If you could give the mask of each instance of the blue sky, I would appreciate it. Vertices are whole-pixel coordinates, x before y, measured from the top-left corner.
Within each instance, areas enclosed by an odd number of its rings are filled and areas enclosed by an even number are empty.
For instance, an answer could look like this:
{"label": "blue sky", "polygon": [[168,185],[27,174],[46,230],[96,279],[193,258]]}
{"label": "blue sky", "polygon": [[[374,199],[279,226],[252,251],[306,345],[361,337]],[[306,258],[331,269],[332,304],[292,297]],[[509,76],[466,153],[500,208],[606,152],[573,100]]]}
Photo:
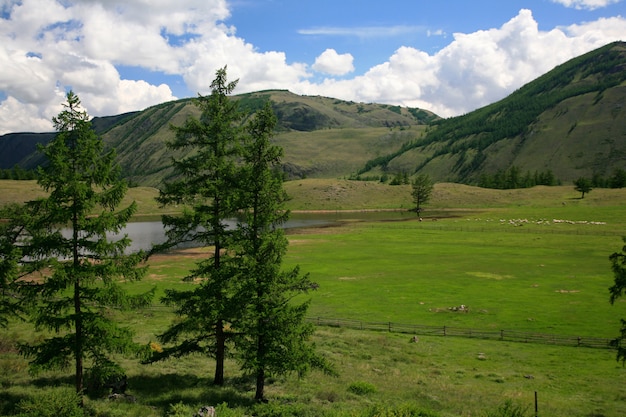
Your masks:
{"label": "blue sky", "polygon": [[48,131],[69,87],[74,89],[91,115],[109,115],[140,109],[169,100],[209,93],[215,71],[227,64],[230,79],[240,79],[236,93],[279,88],[302,94],[321,95],[362,102],[376,102],[425,108],[446,117],[467,112],[497,100],[567,60],[616,40],[626,40],[626,0],[478,0],[470,1],[452,0],[429,1],[409,0],[71,0],[0,0],[0,134],[15,131]]}
{"label": "blue sky", "polygon": [[359,59],[355,63],[357,73],[362,73],[373,66],[385,62],[399,46],[411,46],[432,54],[447,46],[455,32],[469,33],[498,27],[518,14],[521,9],[527,8],[532,10],[541,30],[547,30],[609,15],[618,15],[626,12],[624,4],[617,4],[594,10],[569,8],[551,1],[446,0],[440,1],[387,0],[383,1],[341,0],[258,0],[233,2],[232,16],[225,22],[237,27],[237,35],[252,42],[261,51],[279,50],[286,53],[290,62],[311,62],[327,48],[333,48],[341,53],[350,53]]}

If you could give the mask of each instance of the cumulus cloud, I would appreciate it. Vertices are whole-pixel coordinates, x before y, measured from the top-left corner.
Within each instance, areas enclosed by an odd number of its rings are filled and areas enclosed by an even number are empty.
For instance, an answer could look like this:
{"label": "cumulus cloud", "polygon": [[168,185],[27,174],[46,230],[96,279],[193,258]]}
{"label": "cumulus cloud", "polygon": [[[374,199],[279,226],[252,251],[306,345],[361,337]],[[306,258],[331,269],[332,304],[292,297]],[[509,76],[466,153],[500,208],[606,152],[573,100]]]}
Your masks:
{"label": "cumulus cloud", "polygon": [[316,71],[332,75],[340,76],[354,71],[353,57],[350,53],[343,54],[339,54],[333,49],[326,49],[321,55],[317,57],[312,67]]}
{"label": "cumulus cloud", "polygon": [[584,9],[593,10],[595,9],[609,6],[609,5],[618,3],[622,0],[551,0],[555,3],[561,4],[567,7],[578,9]]}
{"label": "cumulus cloud", "polygon": [[[182,15],[178,11],[182,2],[153,2],[149,7],[157,13],[145,13],[145,4],[142,0],[119,1],[106,1],[60,2],[53,0],[10,0],[2,3],[0,22],[0,94],[6,98],[0,102],[0,134],[17,130],[48,131],[52,129],[51,119],[64,100],[65,91],[71,88],[78,94],[91,115],[106,115],[135,110],[176,98],[168,85],[152,85],[142,80],[122,80],[115,65],[134,65],[173,74],[180,71],[179,54],[176,47],[168,44],[166,34],[174,36],[198,32],[229,15],[224,0],[188,0],[186,12]],[[201,12],[196,17],[191,9]]]}
{"label": "cumulus cloud", "polygon": [[432,55],[411,47],[399,47],[388,61],[372,68],[363,75],[347,80],[326,80],[320,84],[302,82],[296,91],[303,94],[318,94],[362,102],[378,102],[424,108],[446,117],[462,114],[501,99],[523,85],[570,59],[619,39],[626,33],[626,20],[618,17],[541,32],[530,10],[521,10],[518,15],[500,27],[467,34],[455,32],[453,41],[446,47]]}
{"label": "cumulus cloud", "polygon": [[[467,112],[502,98],[524,84],[569,59],[623,37],[626,32],[626,20],[621,17],[608,18],[546,31],[540,30],[530,10],[523,10],[499,27],[468,33],[454,33],[447,47],[431,54],[410,46],[399,46],[389,59],[352,78],[328,78],[320,82],[313,82],[313,71],[342,77],[354,70],[352,53],[340,54],[329,48],[316,58],[314,63],[290,62],[284,51],[261,52],[251,43],[238,36],[235,28],[227,25],[229,12],[227,0],[159,0],[150,2],[150,13],[145,12],[146,0],[0,0],[0,134],[13,131],[48,131],[52,129],[51,118],[58,113],[66,91],[70,88],[76,92],[91,115],[109,115],[139,109],[176,98],[168,85],[137,79],[124,79],[118,70],[121,66],[145,69],[179,77],[190,91],[208,94],[215,71],[227,64],[229,79],[240,79],[236,92],[247,92],[273,88],[288,89],[297,93],[329,96],[348,100],[397,104],[429,109],[443,116],[451,116]],[[609,4],[612,0],[560,0],[564,5],[594,7]],[[388,29],[382,33],[414,32],[420,28],[411,26]],[[426,34],[432,36],[449,35],[441,31]],[[352,32],[359,37],[373,30]]]}
{"label": "cumulus cloud", "polygon": [[[0,134],[17,130],[51,130],[51,122],[42,122],[63,100],[63,93],[70,88],[76,92],[91,115],[107,115],[139,109],[176,98],[167,84],[154,85],[142,80],[122,79],[116,67],[120,65],[180,76],[189,90],[205,94],[210,92],[210,84],[217,69],[229,63],[229,77],[240,78],[239,92],[267,88],[284,88],[310,76],[306,64],[288,62],[283,52],[260,53],[250,44],[235,35],[235,29],[222,23],[230,16],[227,0],[180,0],[176,2],[162,0],[151,2],[148,14],[145,0],[85,0],[81,1],[35,0],[9,1],[2,2],[0,22],[0,97],[7,97],[0,105]],[[32,120],[21,125],[11,114],[18,109],[29,114],[21,122]]]}

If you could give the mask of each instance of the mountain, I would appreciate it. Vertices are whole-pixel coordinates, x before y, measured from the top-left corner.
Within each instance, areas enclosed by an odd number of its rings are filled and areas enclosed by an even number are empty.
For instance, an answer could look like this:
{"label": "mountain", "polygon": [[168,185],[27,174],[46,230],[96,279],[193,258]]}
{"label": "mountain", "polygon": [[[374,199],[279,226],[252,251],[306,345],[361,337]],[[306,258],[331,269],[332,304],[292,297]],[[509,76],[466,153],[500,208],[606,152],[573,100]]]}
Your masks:
{"label": "mountain", "polygon": [[[46,145],[55,135],[54,131],[46,133],[11,133],[0,136],[0,169],[10,169],[17,165],[25,169],[32,169],[38,166],[42,162],[42,158],[37,149],[39,144]],[[92,119],[92,127],[97,134],[101,135],[112,127],[137,114],[139,112],[132,112],[114,116],[100,117],[96,117]]]}
{"label": "mountain", "polygon": [[[516,167],[520,172],[551,172],[556,179],[566,183],[582,176],[609,176],[617,169],[626,169],[626,43],[616,42],[567,62],[529,83],[502,100],[462,116],[445,119],[425,110],[380,104],[367,104],[316,96],[300,96],[284,90],[270,90],[234,96],[243,111],[252,113],[269,100],[279,121],[274,142],[284,148],[284,169],[290,178],[338,178],[359,174],[361,178],[400,173],[427,173],[437,181],[477,184],[481,178]],[[108,146],[115,148],[125,177],[135,184],[156,186],[173,174],[170,167],[171,158],[183,156],[167,150],[165,143],[173,138],[170,124],[181,125],[189,115],[199,116],[191,98],[156,105],[143,111],[93,120],[94,128]],[[0,137],[0,168],[10,168],[15,164],[30,169],[39,162],[32,143],[49,140],[51,134],[11,134]]]}
{"label": "mountain", "polygon": [[405,143],[401,149],[370,160],[358,173],[365,175],[387,171],[393,172],[426,173],[439,181],[477,184],[483,175],[491,175],[515,167],[522,172],[552,172],[558,181],[569,182],[582,176],[591,177],[595,175],[608,177],[617,169],[626,170],[626,42],[616,42],[566,62],[526,85],[502,100],[462,116],[435,121],[424,136]]}
{"label": "mountain", "polygon": [[[319,96],[300,96],[284,90],[270,90],[233,96],[245,113],[252,113],[259,109],[269,100],[279,121],[274,141],[285,149],[284,169],[291,178],[318,176],[342,177],[356,171],[369,159],[398,149],[404,143],[423,131],[428,124],[439,117],[428,111],[391,105],[358,103]],[[93,118],[95,132],[102,136],[106,146],[115,148],[124,176],[135,184],[156,186],[173,174],[170,165],[171,157],[181,157],[182,153],[173,153],[164,145],[174,137],[169,125],[181,125],[188,116],[200,116],[193,99],[184,99],[153,106],[143,111],[107,118]],[[25,140],[32,134],[11,134],[0,137],[0,155],[8,156],[0,164],[0,168],[11,168],[15,163],[25,168],[32,168],[40,162],[33,155],[35,146]],[[53,134],[42,134],[40,138],[45,144]]]}

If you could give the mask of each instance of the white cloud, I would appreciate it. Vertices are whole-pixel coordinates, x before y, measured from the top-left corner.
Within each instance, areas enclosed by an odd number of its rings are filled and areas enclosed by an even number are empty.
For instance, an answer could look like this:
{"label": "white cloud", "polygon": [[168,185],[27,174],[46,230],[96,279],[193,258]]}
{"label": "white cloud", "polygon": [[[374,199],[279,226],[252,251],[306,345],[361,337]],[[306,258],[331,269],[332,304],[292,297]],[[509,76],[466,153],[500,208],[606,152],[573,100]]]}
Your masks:
{"label": "white cloud", "polygon": [[340,76],[354,71],[353,59],[354,59],[352,55],[348,53],[344,54],[339,54],[333,49],[326,49],[322,54],[317,57],[312,67],[316,71],[332,75]]}
{"label": "white cloud", "polygon": [[51,106],[42,107],[36,104],[22,102],[10,96],[5,100],[0,102],[0,135],[12,132],[45,132],[52,131],[53,127],[51,121],[52,117],[59,113],[62,108],[60,104],[63,100],[63,96],[61,94],[58,98],[59,105],[55,108]]}
{"label": "white cloud", "polygon": [[555,3],[561,4],[567,7],[578,9],[584,9],[593,10],[595,9],[609,6],[609,5],[618,3],[622,0],[551,0]]}
{"label": "white cloud", "polygon": [[322,27],[298,30],[298,33],[302,35],[323,36],[352,36],[360,38],[376,38],[393,37],[401,35],[424,32],[425,28],[421,26],[396,25],[392,26],[378,26],[356,27]]}
{"label": "white cloud", "polygon": [[[76,92],[91,115],[107,115],[139,109],[175,98],[167,85],[153,85],[141,80],[122,80],[115,65],[139,66],[172,74],[180,73],[185,54],[177,47],[168,43],[167,36],[195,35],[216,26],[217,22],[229,16],[225,0],[183,0],[176,2],[162,0],[150,2],[150,13],[146,13],[146,3],[142,0],[109,1],[85,0],[73,2],[60,2],[53,0],[23,0],[3,2],[0,32],[0,93],[7,98],[0,103],[0,134],[17,130],[52,130],[51,118],[64,100],[64,92],[70,88]],[[20,116],[15,116],[15,111],[21,111]]]}
{"label": "white cloud", "polygon": [[349,80],[326,80],[320,84],[303,82],[293,91],[305,94],[319,94],[356,101],[397,104],[428,109],[444,117],[462,114],[501,99],[523,85],[570,59],[619,39],[626,33],[626,19],[618,17],[540,32],[530,10],[521,10],[518,15],[500,27],[467,34],[456,33],[452,42],[434,55],[409,47],[401,47],[384,63],[370,69],[367,73]]}
{"label": "white cloud", "polygon": [[[541,32],[529,9],[524,10],[500,27],[469,33],[455,33],[448,46],[433,55],[409,46],[400,46],[388,60],[351,79],[312,81],[312,70],[333,75],[344,75],[354,71],[352,54],[340,54],[330,48],[317,57],[311,67],[304,63],[290,62],[283,51],[261,52],[252,44],[236,35],[236,30],[224,23],[229,15],[227,0],[151,0],[149,13],[145,13],[147,0],[6,0],[0,3],[0,132],[51,130],[51,117],[58,114],[66,89],[73,88],[91,115],[109,115],[139,109],[175,98],[169,86],[156,82],[122,79],[118,66],[137,67],[181,77],[190,91],[208,94],[216,70],[228,64],[229,79],[239,79],[237,93],[279,88],[305,94],[323,95],[356,101],[379,102],[426,108],[446,117],[467,112],[501,98],[564,61],[623,37],[626,32],[626,20],[620,16]],[[419,31],[431,36],[448,36],[442,31],[428,32],[417,25],[350,29],[334,28],[318,29],[318,34],[349,34],[355,36],[388,36]],[[611,0],[588,0],[586,6],[608,4]],[[583,2],[570,0],[572,7]]]}

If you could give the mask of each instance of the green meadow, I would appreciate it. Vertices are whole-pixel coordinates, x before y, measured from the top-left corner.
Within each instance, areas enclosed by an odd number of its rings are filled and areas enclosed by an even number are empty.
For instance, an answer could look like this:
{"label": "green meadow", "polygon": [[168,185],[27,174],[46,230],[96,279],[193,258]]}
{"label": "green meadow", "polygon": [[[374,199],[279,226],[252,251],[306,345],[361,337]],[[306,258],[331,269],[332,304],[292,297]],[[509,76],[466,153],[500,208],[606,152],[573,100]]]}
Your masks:
{"label": "green meadow", "polygon": [[[332,227],[289,230],[290,244],[284,267],[299,265],[320,287],[307,295],[312,317],[492,330],[507,330],[573,336],[612,338],[618,335],[621,317],[626,318],[626,299],[609,305],[608,288],[613,282],[608,255],[621,249],[626,231],[626,190],[594,190],[583,199],[570,187],[538,187],[527,190],[487,190],[451,184],[438,184],[421,222],[412,215],[393,220],[370,222],[361,220],[358,212]],[[494,416],[533,415],[536,392],[539,416],[616,417],[626,415],[626,369],[616,361],[614,350],[423,335],[413,344],[411,334],[319,326],[313,338],[318,349],[334,363],[339,375],[335,377],[314,372],[300,379],[297,375],[274,379],[268,389],[269,404],[253,404],[253,382],[240,375],[236,362],[227,363],[227,385],[221,389],[211,386],[212,362],[198,356],[152,365],[140,365],[135,358],[123,358],[129,377],[129,393],[136,397],[137,403],[114,402],[90,397],[85,407],[95,416],[191,416],[203,405],[218,405],[218,416]],[[15,353],[14,342],[43,337],[18,321],[0,334],[0,415],[17,415],[31,398],[52,400],[72,390],[71,370],[29,375],[26,362]],[[410,208],[409,187],[330,180],[305,180],[286,184],[294,211],[306,209],[307,200],[321,210]],[[155,286],[157,290],[194,285],[180,281],[195,261],[208,252],[200,248],[154,256],[146,279],[133,287],[138,291]],[[174,319],[169,310],[155,302],[154,308],[128,313],[110,311],[135,329],[138,341],[149,343]],[[141,214],[150,215],[148,196],[140,206]],[[505,413],[506,404],[526,411],[522,414]],[[449,309],[461,305],[467,306],[467,313]]]}

